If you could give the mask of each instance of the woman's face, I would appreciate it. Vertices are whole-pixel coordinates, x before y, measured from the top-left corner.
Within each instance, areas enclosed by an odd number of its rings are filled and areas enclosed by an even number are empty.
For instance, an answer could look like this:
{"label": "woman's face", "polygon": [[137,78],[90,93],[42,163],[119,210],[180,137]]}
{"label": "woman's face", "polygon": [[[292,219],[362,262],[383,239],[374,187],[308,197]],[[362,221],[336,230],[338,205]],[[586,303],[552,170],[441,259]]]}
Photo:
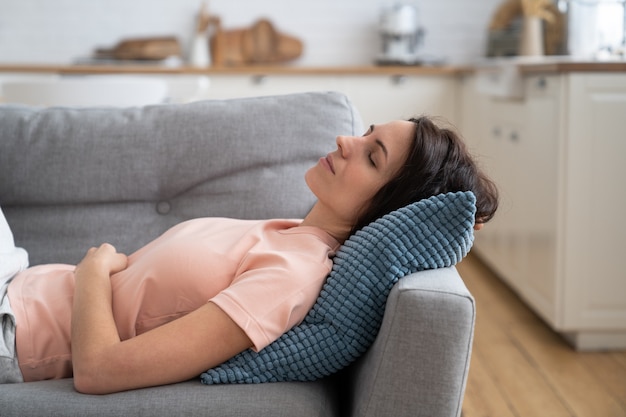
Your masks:
{"label": "woman's face", "polygon": [[384,124],[371,126],[365,134],[359,137],[347,136],[337,136],[337,149],[319,160],[317,164],[306,172],[305,179],[309,187],[318,199],[318,204],[323,204],[348,224],[353,224],[362,210],[366,207],[377,192],[397,174],[405,161],[413,139],[415,125],[408,121],[394,121]]}

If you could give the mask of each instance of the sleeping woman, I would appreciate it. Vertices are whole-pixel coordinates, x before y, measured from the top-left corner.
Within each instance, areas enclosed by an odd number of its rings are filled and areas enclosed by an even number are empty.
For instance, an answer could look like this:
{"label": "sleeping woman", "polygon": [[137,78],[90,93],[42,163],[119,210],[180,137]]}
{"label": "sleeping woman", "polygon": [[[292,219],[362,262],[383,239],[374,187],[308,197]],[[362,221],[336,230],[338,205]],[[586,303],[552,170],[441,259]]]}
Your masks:
{"label": "sleeping woman", "polygon": [[476,197],[476,231],[493,217],[499,203],[495,185],[480,171],[460,138],[452,131],[438,126],[425,117],[371,126],[362,137],[338,136],[336,149],[318,160],[305,174],[306,183],[318,200],[304,219],[241,220],[221,218],[202,218],[182,222],[131,255],[119,254],[110,243],[89,249],[79,265],[50,264],[26,268],[26,251],[14,247],[13,236],[0,210],[0,314],[3,336],[0,340],[0,383],[73,377],[78,392],[100,394],[184,381],[194,377],[245,350],[261,350],[303,320],[317,298],[332,267],[333,254],[351,234],[384,215],[411,203],[445,192],[472,191]]}

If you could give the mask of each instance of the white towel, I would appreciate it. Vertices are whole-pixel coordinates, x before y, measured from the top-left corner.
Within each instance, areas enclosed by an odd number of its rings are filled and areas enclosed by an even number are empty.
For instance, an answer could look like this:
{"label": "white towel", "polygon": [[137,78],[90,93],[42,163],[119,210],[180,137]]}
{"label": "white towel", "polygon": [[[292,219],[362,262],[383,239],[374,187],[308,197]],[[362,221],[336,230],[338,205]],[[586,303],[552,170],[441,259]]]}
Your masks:
{"label": "white towel", "polygon": [[0,283],[8,280],[24,269],[28,268],[28,253],[22,248],[15,247],[13,235],[9,226],[5,218],[1,208],[0,209]]}
{"label": "white towel", "polygon": [[9,383],[23,382],[23,380],[16,356],[15,337],[16,324],[14,315],[10,305],[7,293],[9,283],[16,274],[28,267],[28,254],[24,249],[15,247],[13,235],[0,207],[0,384]]}

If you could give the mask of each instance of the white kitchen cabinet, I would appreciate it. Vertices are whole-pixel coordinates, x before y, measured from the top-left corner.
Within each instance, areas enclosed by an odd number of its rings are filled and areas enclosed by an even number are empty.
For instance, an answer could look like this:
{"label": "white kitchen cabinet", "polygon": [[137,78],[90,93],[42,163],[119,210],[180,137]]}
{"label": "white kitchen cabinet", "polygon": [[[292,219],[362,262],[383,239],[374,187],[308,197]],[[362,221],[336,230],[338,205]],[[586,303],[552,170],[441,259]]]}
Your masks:
{"label": "white kitchen cabinet", "polygon": [[339,89],[338,78],[331,76],[301,75],[279,75],[271,74],[267,75],[259,74],[210,74],[211,85],[209,90],[207,90],[206,98],[211,99],[224,99],[270,95],[285,94],[306,91],[325,91]]}
{"label": "white kitchen cabinet", "polygon": [[[52,105],[100,105],[104,104],[120,106],[154,104],[169,102],[186,102],[203,98],[210,85],[208,76],[189,74],[108,74],[60,74],[42,71],[30,73],[0,73],[0,103],[12,101],[18,103],[47,106]],[[151,90],[156,88],[164,90],[161,95]],[[142,95],[129,98],[129,94]],[[8,89],[14,94],[6,94]]]}
{"label": "white kitchen cabinet", "polygon": [[204,98],[222,99],[252,96],[284,94],[307,91],[338,91],[346,94],[356,106],[366,124],[379,123],[426,114],[444,118],[452,123],[458,119],[457,103],[459,94],[457,86],[458,77],[446,75],[334,75],[251,75],[247,74],[225,75],[211,75],[211,84]]}
{"label": "white kitchen cabinet", "polygon": [[[275,95],[311,91],[336,91],[345,93],[357,107],[365,123],[383,123],[394,119],[405,118],[426,114],[440,117],[454,124],[458,119],[459,80],[456,74],[444,71],[440,74],[411,74],[410,70],[404,75],[401,70],[395,75],[388,73],[362,73],[357,69],[354,74],[343,70],[336,72],[313,72],[275,73],[270,70],[267,75],[256,71],[250,73],[240,72],[208,72],[204,74],[160,74],[156,73],[142,74],[111,74],[106,77],[124,77],[157,78],[167,82],[169,102],[187,102],[208,99],[225,99],[269,95]],[[56,80],[70,77],[75,78],[101,77],[102,75],[84,74],[61,75],[43,70],[41,73],[0,73],[0,86],[6,81],[37,79]]]}
{"label": "white kitchen cabinet", "polygon": [[626,176],[626,74],[569,73],[560,75],[535,75],[523,77],[524,96],[520,100],[490,97],[476,91],[474,78],[468,76],[463,83],[462,130],[488,172],[498,184],[501,192],[501,206],[494,220],[476,235],[475,250],[547,323],[580,349],[626,348],[626,273],[621,263],[626,225],[621,219],[626,210],[626,187],[622,181]]}
{"label": "white kitchen cabinet", "polygon": [[622,263],[625,249],[626,225],[624,218],[626,211],[626,163],[626,74],[615,75],[604,74],[595,76],[571,75],[568,80],[570,94],[567,109],[572,116],[569,121],[568,158],[569,162],[564,171],[564,178],[567,191],[562,203],[567,209],[567,214],[564,218],[563,237],[564,251],[570,254],[573,262],[562,265],[564,275],[571,277],[571,285],[564,288],[564,303],[563,325],[566,330],[579,326],[607,331],[620,327],[624,333],[622,341],[626,347],[626,272]]}
{"label": "white kitchen cabinet", "polygon": [[451,123],[458,123],[458,108],[459,92],[458,87],[459,79],[455,76],[436,75],[426,76],[422,75],[418,76],[399,75],[389,76],[356,75],[342,77],[340,88],[356,105],[363,117],[365,123],[371,124],[382,123],[397,119],[405,119],[427,115],[437,117]]}

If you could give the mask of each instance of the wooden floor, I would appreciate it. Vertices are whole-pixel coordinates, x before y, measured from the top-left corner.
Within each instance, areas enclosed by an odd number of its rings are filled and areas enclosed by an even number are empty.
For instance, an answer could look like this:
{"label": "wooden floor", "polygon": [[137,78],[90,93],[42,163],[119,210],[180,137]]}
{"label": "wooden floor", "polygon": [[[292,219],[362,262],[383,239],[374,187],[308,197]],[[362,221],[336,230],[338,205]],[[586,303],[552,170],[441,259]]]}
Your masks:
{"label": "wooden floor", "polygon": [[626,416],[626,351],[594,353],[580,353],[575,351],[528,309],[522,301],[497,278],[474,256],[470,256],[457,266],[460,273],[469,289],[476,299],[477,313],[472,359],[463,409],[463,417],[622,417]]}

